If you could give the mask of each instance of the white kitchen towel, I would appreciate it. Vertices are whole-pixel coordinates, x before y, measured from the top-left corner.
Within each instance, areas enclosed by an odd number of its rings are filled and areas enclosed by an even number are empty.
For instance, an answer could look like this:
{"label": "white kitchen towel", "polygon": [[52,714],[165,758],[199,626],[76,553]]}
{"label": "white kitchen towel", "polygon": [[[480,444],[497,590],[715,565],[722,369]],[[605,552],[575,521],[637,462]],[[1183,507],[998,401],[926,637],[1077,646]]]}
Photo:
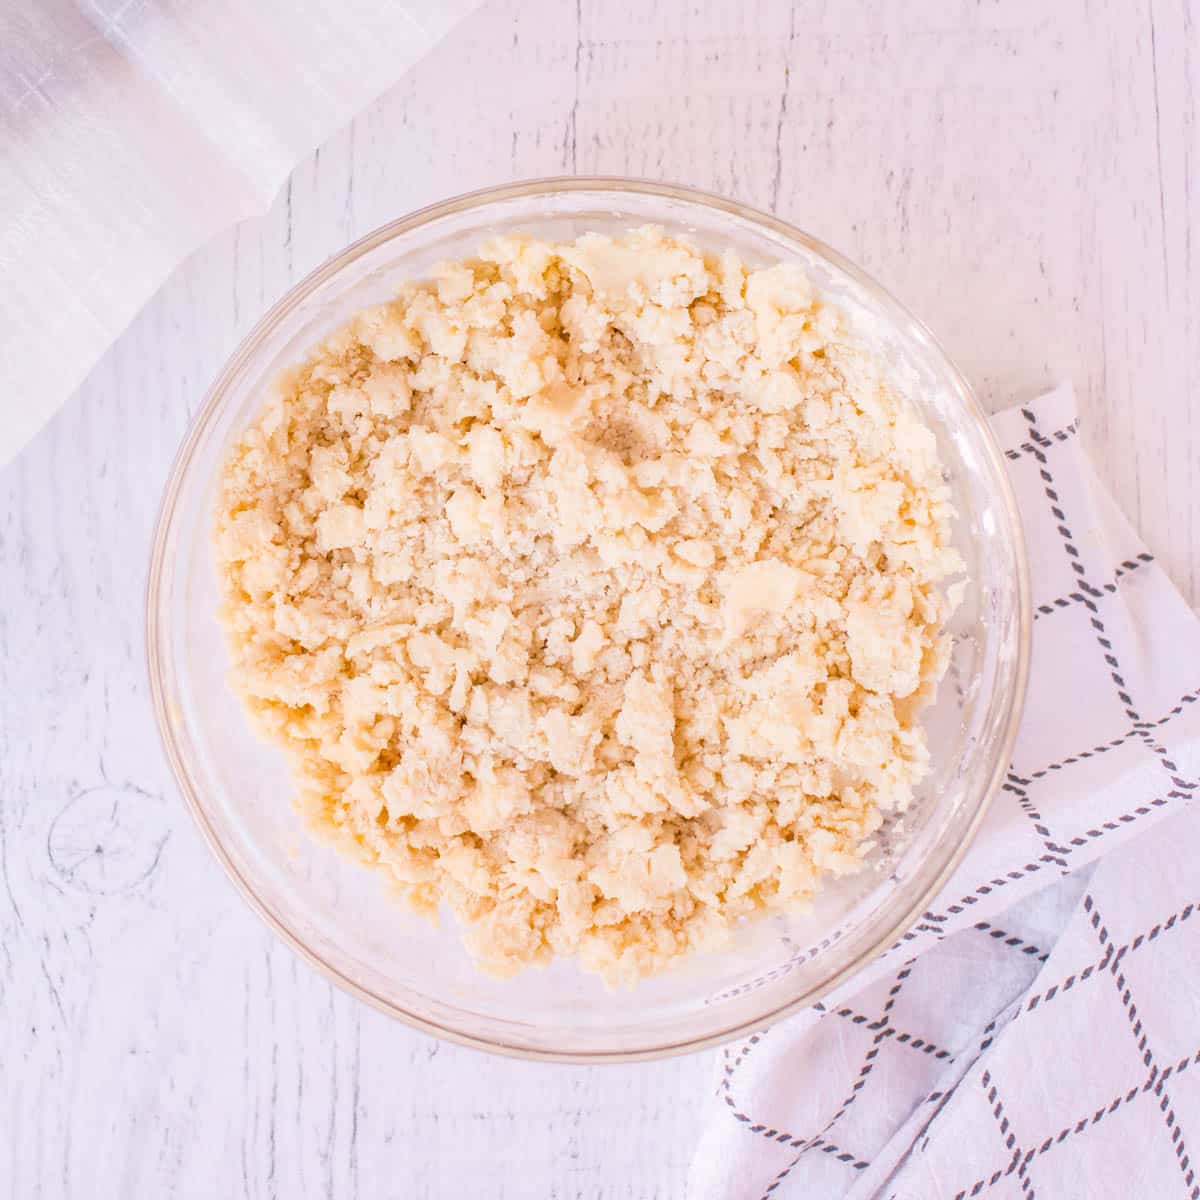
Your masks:
{"label": "white kitchen towel", "polygon": [[[1067,387],[993,418],[1020,505],[1031,562],[1035,621],[1029,696],[1010,771],[974,844],[950,882],[911,931],[870,968],[820,1005],[726,1050],[688,1185],[690,1200],[966,1200],[971,1197],[1200,1197],[1186,1143],[1190,1127],[1200,1154],[1200,1064],[1200,986],[1189,976],[1200,962],[1200,923],[1191,858],[1200,846],[1200,820],[1190,803],[1200,769],[1200,623],[1138,540],[1092,472],[1079,443],[1073,397]],[[1090,864],[1153,825],[1157,827],[1096,867]]]}
{"label": "white kitchen towel", "polygon": [[479,2],[470,0],[17,0],[0,5],[0,398],[0,465],[12,457],[82,381],[95,362],[179,262],[215,232],[266,209],[296,163],[400,77]]}

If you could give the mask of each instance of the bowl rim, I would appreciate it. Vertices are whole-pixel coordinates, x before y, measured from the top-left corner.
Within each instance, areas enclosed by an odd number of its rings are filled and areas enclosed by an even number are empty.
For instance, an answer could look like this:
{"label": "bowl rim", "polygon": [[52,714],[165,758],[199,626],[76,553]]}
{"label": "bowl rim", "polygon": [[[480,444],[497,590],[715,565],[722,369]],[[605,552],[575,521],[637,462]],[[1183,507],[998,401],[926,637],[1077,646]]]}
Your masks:
{"label": "bowl rim", "polygon": [[[174,775],[203,839],[249,905],[276,935],[334,985],[372,1007],[424,1033],[470,1048],[527,1060],[582,1064],[635,1062],[664,1058],[716,1047],[769,1026],[814,1004],[877,959],[913,924],[957,868],[972,843],[1007,772],[1025,701],[1029,673],[1032,621],[1028,559],[1021,518],[1000,447],[971,386],[927,326],[869,274],[824,242],[771,214],[711,192],[677,184],[617,176],[547,176],[470,191],[420,208],[375,228],[317,266],[274,303],[241,340],[209,388],[173,460],[156,518],[145,592],[146,665],[158,733]],[[625,1050],[564,1050],[528,1047],[469,1033],[411,1013],[369,989],[320,956],[279,917],[242,874],[211,823],[173,729],[170,700],[164,690],[161,581],[178,500],[194,452],[220,410],[225,392],[265,337],[307,297],[355,260],[397,237],[442,218],[499,202],[563,193],[588,191],[628,193],[700,205],[755,224],[805,247],[866,289],[942,361],[982,439],[1011,531],[1016,570],[1017,640],[1013,687],[993,769],[984,784],[978,804],[939,872],[894,918],[873,945],[820,984],[758,1016],[705,1035]]]}

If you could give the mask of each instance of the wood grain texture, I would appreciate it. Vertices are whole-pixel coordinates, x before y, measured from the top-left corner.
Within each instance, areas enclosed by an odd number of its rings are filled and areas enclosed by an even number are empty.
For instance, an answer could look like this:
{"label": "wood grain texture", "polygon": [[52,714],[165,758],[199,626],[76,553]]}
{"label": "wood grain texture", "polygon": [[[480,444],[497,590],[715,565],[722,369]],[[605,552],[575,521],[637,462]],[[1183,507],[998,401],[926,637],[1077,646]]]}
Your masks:
{"label": "wood grain texture", "polygon": [[216,239],[171,278],[76,396],[0,478],[0,1172],[4,1193],[25,1198],[374,1197],[679,1197],[712,1069],[711,1054],[646,1066],[574,1069],[512,1063],[429,1041],[338,995],[263,930],[224,880],[183,810],[153,729],[142,656],[142,594],[153,514],[171,459],[203,391],[240,336],[295,280],[354,237],[429,200],[508,179],[567,172],[643,175],[697,184],[779,212],[860,261],[928,322],[995,409],[1068,376],[1078,388],[1088,446],[1118,500],[1192,602],[1200,598],[1196,489],[1200,472],[1200,164],[1200,14],[1193,0],[1093,0],[750,2],[492,0],[371,109],[299,167],[268,214]]}

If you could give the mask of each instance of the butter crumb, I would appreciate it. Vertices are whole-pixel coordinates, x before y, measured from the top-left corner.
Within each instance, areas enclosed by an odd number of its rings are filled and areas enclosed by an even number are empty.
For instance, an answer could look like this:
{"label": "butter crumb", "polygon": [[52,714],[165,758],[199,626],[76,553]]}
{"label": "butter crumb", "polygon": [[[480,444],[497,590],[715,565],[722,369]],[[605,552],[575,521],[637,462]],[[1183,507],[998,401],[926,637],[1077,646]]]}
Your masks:
{"label": "butter crumb", "polygon": [[263,731],[287,751],[310,828],[384,871],[418,910],[447,905],[481,964],[502,974],[564,954],[613,981],[632,981],[729,934],[743,918],[808,904],[824,877],[858,870],[883,819],[907,806],[929,758],[917,718],[944,668],[948,580],[961,566],[950,544],[951,511],[932,435],[794,263],[750,270],[730,251],[716,257],[651,227],[615,239],[589,233],[566,245],[504,236],[357,316],[276,380],[258,418],[231,449],[220,481],[214,547],[233,662],[231,681]]}

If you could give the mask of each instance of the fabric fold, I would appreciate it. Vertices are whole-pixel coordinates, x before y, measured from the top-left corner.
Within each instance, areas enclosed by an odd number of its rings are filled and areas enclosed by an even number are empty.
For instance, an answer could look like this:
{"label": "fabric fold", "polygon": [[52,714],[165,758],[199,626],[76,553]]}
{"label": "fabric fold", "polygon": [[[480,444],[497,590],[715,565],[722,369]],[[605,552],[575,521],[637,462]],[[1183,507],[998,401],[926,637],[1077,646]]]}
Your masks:
{"label": "fabric fold", "polygon": [[260,0],[100,1],[84,5],[71,0],[46,0],[0,11],[0,264],[5,282],[0,341],[0,394],[6,396],[0,466],[16,453],[87,376],[94,364],[176,266],[216,232],[266,209],[297,162],[396,81],[464,17],[479,0],[415,0],[384,6],[365,0]]}
{"label": "fabric fold", "polygon": [[[1029,695],[1010,770],[977,838],[952,878],[915,927],[875,963],[819,1006],[727,1050],[689,1180],[691,1200],[758,1200],[762,1197],[897,1198],[1023,1195],[1031,1171],[1054,1173],[1053,1145],[1039,1149],[1057,1115],[1076,1112],[1077,1071],[1154,1092],[1150,1069],[1108,1071],[1083,1052],[1064,1069],[1055,1062],[1055,1045],[1128,1039],[1128,1006],[1110,1004],[1094,1015],[1074,1004],[1046,1005],[1080,1026],[1061,1027],[1027,1015],[1038,988],[1058,996],[1115,969],[1116,943],[1107,962],[1090,923],[1101,894],[1130,930],[1155,928],[1188,904],[1182,867],[1200,763],[1200,624],[1102,488],[1082,451],[1072,392],[1066,386],[992,419],[1018,499],[1031,561],[1035,621]],[[1178,886],[1167,896],[1145,886],[1141,874],[1160,855]],[[996,1117],[990,1090],[1005,1078],[1004,1112],[1037,1114],[1024,1129]],[[1126,1178],[1111,1175],[1087,1195],[1129,1195]],[[1177,1038],[1162,1061],[1180,1071],[1184,1047]]]}

